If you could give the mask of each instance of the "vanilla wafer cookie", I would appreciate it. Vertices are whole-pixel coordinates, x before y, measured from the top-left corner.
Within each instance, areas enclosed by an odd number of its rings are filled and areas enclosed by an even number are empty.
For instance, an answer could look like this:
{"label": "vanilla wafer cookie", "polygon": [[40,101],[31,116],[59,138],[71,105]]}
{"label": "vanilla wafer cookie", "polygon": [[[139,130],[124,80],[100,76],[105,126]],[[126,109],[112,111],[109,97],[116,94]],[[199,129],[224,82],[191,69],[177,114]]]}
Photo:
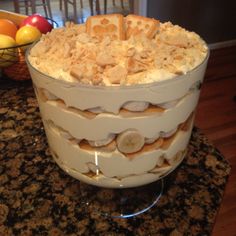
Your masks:
{"label": "vanilla wafer cookie", "polygon": [[131,15],[126,16],[125,19],[126,37],[127,39],[131,37],[131,36],[135,36],[139,34],[143,34],[147,36],[147,38],[153,38],[157,31],[159,27],[159,21],[155,19],[136,15],[129,14]]}
{"label": "vanilla wafer cookie", "polygon": [[120,14],[108,14],[106,15],[98,15],[89,17],[86,22],[86,31],[90,36],[98,37],[96,38],[102,39],[106,36],[108,36],[112,39],[114,40],[116,39],[123,40],[125,39],[124,22],[124,17]]}

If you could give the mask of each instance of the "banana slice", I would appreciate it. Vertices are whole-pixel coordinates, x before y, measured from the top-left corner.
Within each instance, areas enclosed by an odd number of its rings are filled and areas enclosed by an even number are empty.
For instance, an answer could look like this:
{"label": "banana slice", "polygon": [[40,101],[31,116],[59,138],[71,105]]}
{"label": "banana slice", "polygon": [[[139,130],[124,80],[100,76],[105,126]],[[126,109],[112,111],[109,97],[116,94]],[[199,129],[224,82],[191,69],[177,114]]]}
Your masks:
{"label": "banana slice", "polygon": [[92,151],[105,152],[114,152],[116,149],[116,142],[114,140],[108,144],[104,146],[98,147],[92,147],[87,141],[83,140],[79,143],[79,147],[84,150]]}
{"label": "banana slice", "polygon": [[99,114],[104,112],[105,110],[99,107],[94,107],[96,108],[91,108],[87,110],[91,112],[94,113]]}
{"label": "banana slice", "polygon": [[113,141],[116,135],[114,134],[109,134],[107,138],[106,139],[93,141],[88,140],[88,143],[93,147],[99,147],[104,146],[108,144]]}
{"label": "banana slice", "polygon": [[121,153],[133,153],[138,151],[141,150],[145,142],[145,140],[143,136],[136,130],[133,129],[127,130],[117,136],[117,147]]}
{"label": "banana slice", "polygon": [[147,109],[149,105],[149,103],[147,102],[136,102],[132,101],[134,102],[128,102],[123,105],[123,109],[124,108],[127,110],[136,112],[139,111],[143,111]]}
{"label": "banana slice", "polygon": [[177,130],[177,127],[167,132],[161,132],[160,136],[163,138],[168,138],[174,134]]}
{"label": "banana slice", "polygon": [[43,92],[45,96],[48,100],[56,100],[59,98],[47,90],[45,89],[43,89]]}
{"label": "banana slice", "polygon": [[171,108],[175,106],[176,106],[176,105],[179,101],[180,100],[176,100],[172,101],[159,104],[154,104],[162,108],[167,109]]}
{"label": "banana slice", "polygon": [[95,149],[100,152],[109,152],[107,153],[111,152],[110,153],[115,151],[116,149],[116,143],[114,139],[113,141],[106,145],[105,146],[97,147]]}
{"label": "banana slice", "polygon": [[176,166],[177,165],[183,160],[185,152],[183,151],[179,151],[177,154],[170,158],[165,158],[168,163],[172,166]]}
{"label": "banana slice", "polygon": [[98,166],[95,164],[91,162],[88,162],[87,165],[89,169],[89,170],[98,175],[100,171],[99,166]]}
{"label": "banana slice", "polygon": [[168,165],[164,165],[161,167],[158,166],[156,167],[152,170],[149,172],[153,173],[158,174],[161,176],[161,175],[166,173],[171,170],[172,166]]}
{"label": "banana slice", "polygon": [[155,142],[160,136],[160,133],[157,133],[156,135],[151,138],[145,138],[145,143],[147,144],[151,144]]}

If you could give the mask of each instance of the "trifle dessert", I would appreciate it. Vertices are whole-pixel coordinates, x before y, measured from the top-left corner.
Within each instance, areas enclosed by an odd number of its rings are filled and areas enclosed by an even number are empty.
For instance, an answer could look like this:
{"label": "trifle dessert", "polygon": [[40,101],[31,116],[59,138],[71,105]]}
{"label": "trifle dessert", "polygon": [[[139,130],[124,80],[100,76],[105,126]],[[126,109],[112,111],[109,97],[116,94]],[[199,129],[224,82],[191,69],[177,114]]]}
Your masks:
{"label": "trifle dessert", "polygon": [[72,176],[86,183],[98,186],[112,188],[123,188],[140,186],[156,181],[169,173],[179,165],[185,156],[192,129],[194,117],[194,111],[197,105],[201,86],[204,75],[208,57],[208,49],[204,41],[197,35],[169,22],[162,23],[155,19],[134,15],[123,16],[118,14],[90,16],[84,25],[77,25],[69,22],[65,27],[56,29],[42,37],[29,51],[27,59],[48,141],[52,155],[60,167]]}

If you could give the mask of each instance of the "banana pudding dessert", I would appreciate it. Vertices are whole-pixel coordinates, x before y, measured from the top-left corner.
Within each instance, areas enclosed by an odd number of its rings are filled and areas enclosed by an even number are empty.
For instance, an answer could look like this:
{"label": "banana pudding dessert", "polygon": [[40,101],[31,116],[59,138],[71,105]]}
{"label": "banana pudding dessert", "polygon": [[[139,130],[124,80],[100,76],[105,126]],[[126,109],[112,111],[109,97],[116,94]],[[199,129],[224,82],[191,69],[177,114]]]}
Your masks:
{"label": "banana pudding dessert", "polygon": [[165,176],[177,167],[185,156],[192,129],[195,109],[197,105],[202,81],[204,76],[208,58],[208,49],[204,41],[197,35],[169,22],[162,23],[155,19],[134,15],[123,16],[118,14],[90,16],[85,24],[79,25],[68,23],[65,27],[56,29],[42,37],[28,52],[27,60],[51,152],[58,165],[70,175],[86,183],[103,187],[116,188],[123,188],[141,186],[155,181]]}

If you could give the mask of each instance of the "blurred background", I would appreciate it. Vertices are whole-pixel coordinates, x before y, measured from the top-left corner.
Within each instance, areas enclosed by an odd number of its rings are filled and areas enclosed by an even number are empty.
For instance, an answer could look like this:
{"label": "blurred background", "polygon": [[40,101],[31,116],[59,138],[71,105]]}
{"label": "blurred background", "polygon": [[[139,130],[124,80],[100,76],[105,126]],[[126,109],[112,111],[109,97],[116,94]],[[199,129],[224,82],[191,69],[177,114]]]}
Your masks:
{"label": "blurred background", "polygon": [[[91,15],[109,13],[120,13],[125,15],[129,14],[129,12],[133,11],[133,4],[132,6],[133,1],[125,0],[92,0],[46,0],[34,0],[35,4],[35,9],[32,10],[36,12],[49,17],[56,21],[60,26],[64,25],[66,21],[73,21],[77,23],[84,23],[89,16]],[[28,1],[28,5],[25,4],[26,0],[5,0],[0,2],[0,9],[16,12],[23,14],[27,14],[27,15],[32,13],[31,1]],[[51,11],[51,15],[47,13]]]}
{"label": "blurred background", "polygon": [[159,19],[164,22],[170,20],[172,23],[180,25],[189,30],[197,32],[208,44],[213,44],[227,41],[231,41],[230,44],[236,43],[236,29],[235,25],[236,21],[236,0],[226,0],[228,1],[220,0],[180,0],[182,1],[174,0],[147,0],[147,15],[151,17],[155,17]]}
{"label": "blurred background", "polygon": [[221,0],[181,0],[181,2],[177,0],[33,0],[0,0],[0,9],[18,12],[25,14],[32,14],[32,8],[31,3],[33,2],[35,5],[34,11],[46,16],[49,11],[52,12],[48,16],[57,22],[60,26],[64,25],[66,21],[73,21],[79,23],[85,22],[87,17],[94,14],[115,13],[119,13],[126,15],[133,12],[137,14],[144,15],[158,19],[163,22],[168,21],[182,26],[189,30],[197,32],[205,41],[213,47],[218,47],[235,44],[236,40],[236,29],[235,25],[236,19],[236,0],[230,0],[225,1]]}

